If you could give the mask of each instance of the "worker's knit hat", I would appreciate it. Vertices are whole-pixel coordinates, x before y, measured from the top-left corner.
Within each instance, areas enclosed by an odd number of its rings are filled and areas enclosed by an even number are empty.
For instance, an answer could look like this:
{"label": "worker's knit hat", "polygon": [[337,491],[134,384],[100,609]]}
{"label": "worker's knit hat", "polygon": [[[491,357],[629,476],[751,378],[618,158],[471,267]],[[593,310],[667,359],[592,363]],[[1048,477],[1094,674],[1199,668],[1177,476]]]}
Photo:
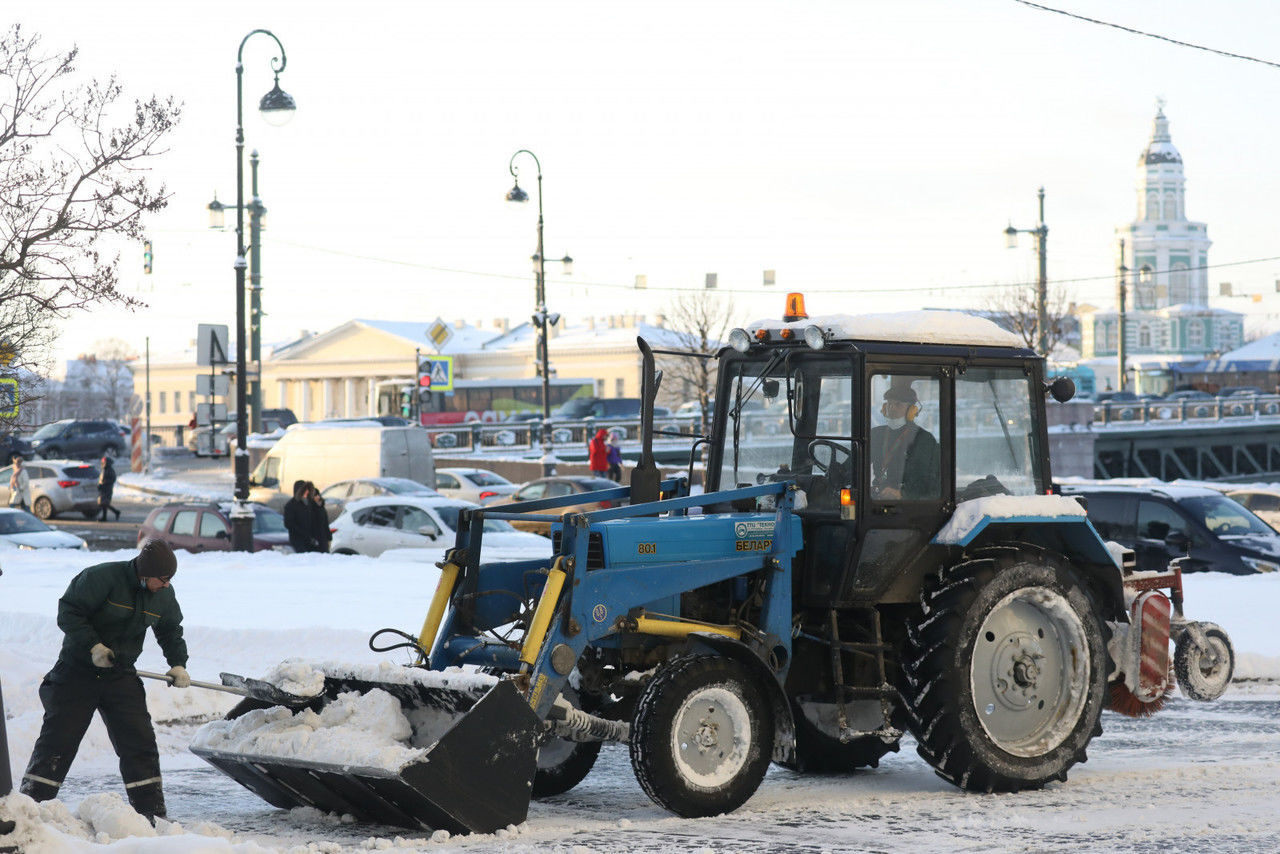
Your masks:
{"label": "worker's knit hat", "polygon": [[147,578],[151,577],[164,578],[172,577],[176,572],[176,558],[172,549],[166,542],[156,539],[149,539],[143,545],[138,556],[135,561],[136,572],[139,578]]}

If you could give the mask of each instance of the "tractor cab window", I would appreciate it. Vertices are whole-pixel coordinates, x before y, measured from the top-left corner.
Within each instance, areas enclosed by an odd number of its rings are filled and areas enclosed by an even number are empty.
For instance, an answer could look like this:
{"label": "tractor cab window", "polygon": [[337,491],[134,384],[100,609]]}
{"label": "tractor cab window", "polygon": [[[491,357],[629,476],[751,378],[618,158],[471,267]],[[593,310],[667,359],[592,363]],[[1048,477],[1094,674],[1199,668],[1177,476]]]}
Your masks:
{"label": "tractor cab window", "polygon": [[939,436],[939,382],[935,377],[897,373],[881,373],[872,375],[870,391],[871,426],[868,444],[868,460],[872,498],[881,501],[910,501],[937,500],[941,495],[942,478]]}
{"label": "tractor cab window", "polygon": [[759,483],[776,476],[794,480],[806,494],[811,509],[837,509],[839,491],[852,485],[851,443],[853,402],[852,359],[792,353],[789,359],[776,354],[767,361],[740,362],[717,403],[724,399],[726,414],[720,485],[722,489]]}
{"label": "tractor cab window", "polygon": [[1020,368],[993,368],[971,367],[956,377],[955,390],[956,450],[955,456],[957,501],[997,494],[1031,495],[1043,493],[1044,488],[1036,462],[1040,457],[1032,405],[1031,379]]}

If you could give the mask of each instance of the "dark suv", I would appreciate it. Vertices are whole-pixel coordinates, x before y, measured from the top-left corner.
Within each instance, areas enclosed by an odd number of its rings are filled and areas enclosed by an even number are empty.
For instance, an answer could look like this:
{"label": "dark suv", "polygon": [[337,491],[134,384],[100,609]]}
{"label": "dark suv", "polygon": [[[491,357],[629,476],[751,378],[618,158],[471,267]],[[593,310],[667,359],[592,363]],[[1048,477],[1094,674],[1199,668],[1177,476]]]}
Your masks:
{"label": "dark suv", "polygon": [[19,456],[28,461],[32,459],[34,455],[31,443],[27,440],[20,437],[15,433],[10,433],[0,436],[0,464],[8,464],[15,455]]}
{"label": "dark suv", "polygon": [[1211,488],[1161,484],[1154,486],[1118,486],[1099,484],[1063,484],[1062,494],[1086,497],[1088,518],[1104,540],[1112,540],[1135,551],[1138,571],[1164,571],[1172,558],[1189,555],[1191,559],[1183,571],[1214,571],[1240,575],[1280,571],[1280,534],[1239,503]]}
{"label": "dark suv", "polygon": [[103,420],[83,420],[67,419],[45,425],[32,436],[31,443],[34,454],[44,458],[71,458],[90,459],[105,456],[115,457],[125,455],[125,443],[119,428],[114,422]]}

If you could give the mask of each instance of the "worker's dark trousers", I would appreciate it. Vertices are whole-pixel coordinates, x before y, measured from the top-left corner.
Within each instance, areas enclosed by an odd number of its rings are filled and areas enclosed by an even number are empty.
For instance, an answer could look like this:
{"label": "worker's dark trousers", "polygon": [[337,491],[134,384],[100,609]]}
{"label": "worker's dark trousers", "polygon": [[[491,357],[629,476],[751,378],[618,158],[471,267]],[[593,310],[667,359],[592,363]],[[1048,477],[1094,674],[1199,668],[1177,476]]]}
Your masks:
{"label": "worker's dark trousers", "polygon": [[109,670],[80,666],[59,661],[40,684],[39,695],[45,710],[42,727],[21,785],[21,791],[39,802],[56,797],[95,711],[101,714],[111,742],[120,760],[120,768],[129,802],[137,812],[149,817],[164,816],[166,812],[162,789],[157,745],[140,678],[131,669]]}

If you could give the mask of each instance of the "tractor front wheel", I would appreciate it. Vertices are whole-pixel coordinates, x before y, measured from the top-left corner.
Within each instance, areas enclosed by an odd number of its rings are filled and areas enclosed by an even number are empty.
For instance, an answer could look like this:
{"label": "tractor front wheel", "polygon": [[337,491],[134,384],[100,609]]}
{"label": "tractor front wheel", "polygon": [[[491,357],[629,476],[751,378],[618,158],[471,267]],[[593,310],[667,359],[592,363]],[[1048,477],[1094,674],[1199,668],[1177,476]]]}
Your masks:
{"label": "tractor front wheel", "polygon": [[1096,607],[1077,573],[1057,557],[999,548],[952,567],[922,593],[922,614],[909,625],[903,668],[903,698],[919,752],[943,778],[966,790],[1007,791],[1037,788],[1054,779],[1065,780],[1068,768],[1086,759],[1086,745],[1101,730],[1100,718],[1106,696],[1108,663],[1103,626]]}
{"label": "tractor front wheel", "polygon": [[764,688],[743,664],[722,656],[698,655],[675,659],[663,665],[645,689],[638,702],[632,728],[630,751],[634,774],[644,790],[656,803],[683,817],[701,817],[733,812],[757,790],[771,760],[774,736],[774,714]]}

